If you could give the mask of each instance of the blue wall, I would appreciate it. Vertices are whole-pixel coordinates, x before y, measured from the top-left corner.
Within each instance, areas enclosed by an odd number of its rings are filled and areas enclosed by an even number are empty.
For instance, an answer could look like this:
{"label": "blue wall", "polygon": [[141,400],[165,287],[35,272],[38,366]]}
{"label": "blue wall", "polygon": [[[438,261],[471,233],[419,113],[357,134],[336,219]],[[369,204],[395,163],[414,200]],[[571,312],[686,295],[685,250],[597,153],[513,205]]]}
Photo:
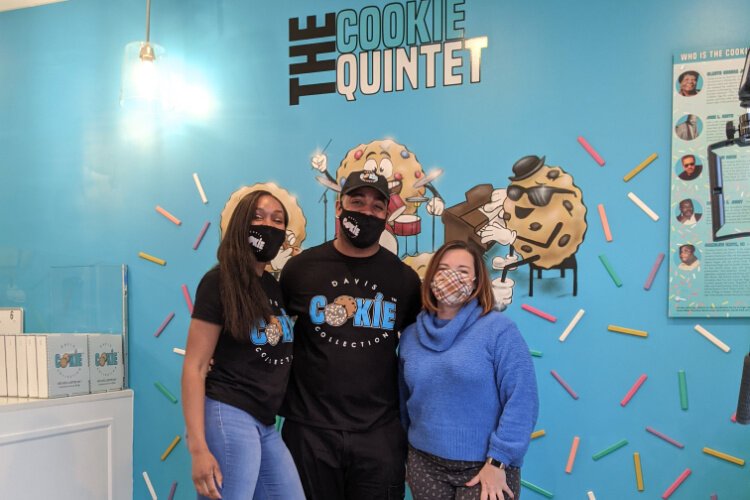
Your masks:
{"label": "blue wall", "polygon": [[[188,108],[143,116],[118,105],[122,52],[126,43],[143,38],[144,1],[73,1],[0,14],[0,250],[0,306],[21,305],[29,309],[30,330],[45,327],[32,310],[35,288],[52,266],[123,262],[130,267],[130,375],[136,395],[134,450],[135,498],[148,498],[140,473],[146,469],[161,497],[178,480],[178,498],[192,498],[189,455],[183,441],[163,463],[158,458],[176,435],[183,433],[182,411],[157,392],[152,383],[158,380],[177,394],[182,360],[171,348],[184,346],[189,317],[180,288],[185,283],[193,294],[198,281],[215,260],[220,212],[230,194],[241,186],[272,179],[297,196],[308,220],[306,248],[323,240],[321,190],[309,165],[310,155],[333,139],[327,151],[331,168],[355,145],[388,136],[408,146],[427,169],[437,165],[446,171],[435,183],[449,206],[462,201],[464,191],[482,182],[503,187],[515,159],[534,152],[572,173],[589,209],[589,232],[579,252],[579,295],[570,295],[570,280],[546,279],[531,299],[522,272],[509,313],[519,324],[531,348],[544,352],[535,362],[541,397],[539,427],[547,434],[531,443],[523,477],[564,499],[581,498],[591,489],[601,498],[637,498],[631,453],[641,453],[647,497],[659,496],[686,467],[694,472],[672,498],[750,498],[747,470],[702,454],[704,445],[747,459],[750,431],[729,421],[736,404],[743,355],[749,342],[747,319],[700,319],[700,323],[734,348],[725,355],[693,331],[694,319],[667,319],[667,272],[662,268],[650,292],[641,288],[656,255],[668,249],[672,77],[671,56],[676,51],[749,45],[750,11],[743,0],[634,2],[466,1],[466,37],[488,35],[489,47],[483,51],[481,83],[363,96],[350,103],[337,94],[303,98],[299,106],[288,106],[288,19],[348,9],[349,2],[248,2],[236,0],[157,0],[152,7],[152,40],[164,46],[180,74],[213,96],[214,107],[202,114]],[[631,189],[664,217],[651,223],[625,196]],[[596,204],[605,202],[616,241],[605,243],[596,213]],[[621,177],[654,151],[660,159],[626,185]],[[650,378],[630,404],[622,409],[619,400],[642,372]],[[650,331],[646,340],[605,331],[610,322]],[[676,374],[687,371],[690,410],[680,410]],[[605,252],[625,282],[616,289],[596,256]],[[579,307],[588,312],[564,344],[556,339]],[[581,134],[608,160],[601,169],[575,141]],[[554,325],[519,310],[524,302],[558,316]],[[649,425],[686,444],[682,451],[644,432]],[[550,369],[560,373],[581,396],[574,402],[550,376]],[[582,437],[573,474],[563,472],[572,440]],[[622,438],[628,446],[597,462],[590,456]],[[178,228],[153,211],[157,203],[184,220]],[[199,172],[210,203],[200,203],[191,173]],[[167,259],[163,268],[137,258],[139,250]],[[213,224],[197,252],[191,246],[206,220]],[[158,340],[152,334],[171,310],[177,315]],[[527,489],[523,498],[542,498]]]}

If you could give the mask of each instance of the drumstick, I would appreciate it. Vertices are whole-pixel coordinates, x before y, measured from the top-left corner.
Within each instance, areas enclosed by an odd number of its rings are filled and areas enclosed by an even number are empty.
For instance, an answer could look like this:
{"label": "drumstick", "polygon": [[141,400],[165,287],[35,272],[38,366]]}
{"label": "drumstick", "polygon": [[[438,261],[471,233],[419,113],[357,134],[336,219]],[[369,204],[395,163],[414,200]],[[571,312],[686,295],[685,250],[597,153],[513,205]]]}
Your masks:
{"label": "drumstick", "polygon": [[540,259],[540,255],[535,255],[528,258],[506,265],[503,269],[501,277],[501,282],[505,282],[507,274],[510,269],[514,269],[523,265],[532,263]]}

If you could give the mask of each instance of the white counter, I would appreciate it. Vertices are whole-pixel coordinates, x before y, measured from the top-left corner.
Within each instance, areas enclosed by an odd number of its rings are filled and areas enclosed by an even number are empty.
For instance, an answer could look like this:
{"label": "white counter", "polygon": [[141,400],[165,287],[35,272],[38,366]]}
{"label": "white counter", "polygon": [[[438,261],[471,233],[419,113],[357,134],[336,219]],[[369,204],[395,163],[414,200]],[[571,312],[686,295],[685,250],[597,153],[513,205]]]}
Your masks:
{"label": "white counter", "polygon": [[81,396],[53,399],[0,398],[0,498],[16,499],[73,498],[77,500],[131,500],[132,494],[133,394],[132,390],[119,391]]}

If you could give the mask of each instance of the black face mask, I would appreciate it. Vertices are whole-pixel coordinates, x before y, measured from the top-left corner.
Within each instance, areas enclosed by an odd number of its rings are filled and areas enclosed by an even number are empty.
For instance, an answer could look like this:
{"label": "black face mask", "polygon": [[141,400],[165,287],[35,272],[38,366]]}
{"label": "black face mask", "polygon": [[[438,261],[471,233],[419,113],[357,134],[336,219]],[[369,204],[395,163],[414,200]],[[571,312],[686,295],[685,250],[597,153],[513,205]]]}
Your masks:
{"label": "black face mask", "polygon": [[380,236],[385,228],[385,219],[380,218],[361,213],[342,209],[342,213],[339,218],[341,231],[350,242],[357,248],[367,248],[378,242]]}
{"label": "black face mask", "polygon": [[284,230],[275,227],[264,225],[252,225],[249,230],[248,235],[248,241],[253,252],[256,258],[259,262],[269,262],[277,255],[285,239],[286,234]]}

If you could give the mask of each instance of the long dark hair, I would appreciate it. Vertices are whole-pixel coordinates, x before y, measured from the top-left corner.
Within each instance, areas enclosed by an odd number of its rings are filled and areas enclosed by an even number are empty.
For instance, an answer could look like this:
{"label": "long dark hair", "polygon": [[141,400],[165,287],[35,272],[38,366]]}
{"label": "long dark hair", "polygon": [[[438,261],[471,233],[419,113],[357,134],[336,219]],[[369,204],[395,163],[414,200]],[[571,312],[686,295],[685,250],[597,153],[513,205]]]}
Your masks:
{"label": "long dark hair", "polygon": [[256,212],[259,201],[263,196],[269,196],[277,200],[283,208],[285,228],[288,224],[288,213],[280,200],[267,191],[259,190],[250,193],[241,199],[234,211],[217,252],[220,274],[220,291],[224,316],[224,326],[237,341],[247,341],[251,329],[262,319],[269,323],[272,312],[266,295],[262,288],[260,279],[256,273],[257,260],[248,242],[248,232]]}

